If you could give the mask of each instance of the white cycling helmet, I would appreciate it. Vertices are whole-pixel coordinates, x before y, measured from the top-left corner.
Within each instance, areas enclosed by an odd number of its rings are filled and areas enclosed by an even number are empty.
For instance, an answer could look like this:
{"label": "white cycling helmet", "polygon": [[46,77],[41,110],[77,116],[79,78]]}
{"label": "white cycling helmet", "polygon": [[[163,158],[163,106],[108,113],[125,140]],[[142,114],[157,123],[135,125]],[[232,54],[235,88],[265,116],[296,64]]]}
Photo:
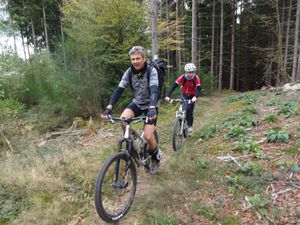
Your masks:
{"label": "white cycling helmet", "polygon": [[196,66],[192,63],[187,63],[184,68],[185,72],[195,72],[196,70]]}

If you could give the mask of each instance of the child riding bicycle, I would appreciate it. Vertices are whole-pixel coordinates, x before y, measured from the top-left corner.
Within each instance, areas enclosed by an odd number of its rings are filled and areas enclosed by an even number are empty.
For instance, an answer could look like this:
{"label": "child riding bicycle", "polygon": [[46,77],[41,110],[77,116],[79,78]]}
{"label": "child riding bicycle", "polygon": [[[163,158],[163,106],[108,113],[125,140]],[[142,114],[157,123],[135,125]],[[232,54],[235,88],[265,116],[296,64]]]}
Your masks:
{"label": "child riding bicycle", "polygon": [[[196,102],[201,93],[201,83],[200,78],[196,73],[195,75],[196,67],[193,63],[187,63],[184,68],[185,72],[185,74],[180,75],[176,80],[173,85],[170,89],[166,94],[165,100],[170,102],[170,97],[175,89],[179,86],[181,86],[181,98],[184,100],[190,100],[194,103]],[[187,104],[186,114],[188,127],[188,135],[191,136],[192,134],[193,118],[194,104]]]}

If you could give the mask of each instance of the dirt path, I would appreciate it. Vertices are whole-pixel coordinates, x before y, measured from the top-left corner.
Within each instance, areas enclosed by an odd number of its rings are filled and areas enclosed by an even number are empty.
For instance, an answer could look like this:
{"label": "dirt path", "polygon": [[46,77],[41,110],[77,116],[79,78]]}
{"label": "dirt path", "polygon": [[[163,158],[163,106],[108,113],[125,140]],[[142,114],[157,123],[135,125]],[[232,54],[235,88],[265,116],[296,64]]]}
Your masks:
{"label": "dirt path", "polygon": [[[135,202],[140,201],[137,199],[147,199],[147,194],[154,194],[156,188],[160,189],[161,183],[157,181],[159,174],[164,171],[165,167],[168,165],[168,161],[170,156],[174,152],[171,145],[171,137],[168,137],[169,142],[161,145],[160,147],[163,149],[163,157],[160,168],[158,174],[154,175],[150,175],[145,172],[143,168],[138,168],[138,182]],[[216,115],[221,107],[221,103],[223,102],[226,97],[222,96],[218,97],[202,97],[196,107],[195,106],[193,132],[196,133],[209,123]],[[131,216],[127,216],[122,220],[122,224],[136,224],[137,218]],[[165,126],[165,122],[161,128],[158,124],[158,129],[159,133],[164,132],[167,130],[171,130],[170,125]],[[204,101],[209,103],[201,105],[201,102],[205,102]],[[188,139],[183,140],[188,142]],[[153,198],[149,196],[148,196],[148,198]],[[205,107],[205,109],[202,108]]]}

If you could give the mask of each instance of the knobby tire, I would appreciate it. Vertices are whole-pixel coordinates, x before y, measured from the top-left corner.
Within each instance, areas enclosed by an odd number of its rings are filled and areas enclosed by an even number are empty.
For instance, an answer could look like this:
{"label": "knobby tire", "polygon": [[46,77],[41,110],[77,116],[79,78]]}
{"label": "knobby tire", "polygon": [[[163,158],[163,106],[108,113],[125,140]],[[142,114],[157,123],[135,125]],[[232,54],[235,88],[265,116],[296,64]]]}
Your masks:
{"label": "knobby tire", "polygon": [[176,117],[173,127],[172,136],[172,142],[173,150],[176,151],[180,149],[182,144],[183,135],[184,134],[180,133],[182,121],[182,118],[180,117]]}
{"label": "knobby tire", "polygon": [[124,152],[118,152],[106,160],[103,165],[99,172],[96,182],[94,194],[94,201],[96,210],[99,216],[105,221],[109,223],[113,223],[119,220],[124,217],[129,210],[134,198],[136,192],[137,178],[137,174],[135,165],[132,160],[128,160],[128,154]]}

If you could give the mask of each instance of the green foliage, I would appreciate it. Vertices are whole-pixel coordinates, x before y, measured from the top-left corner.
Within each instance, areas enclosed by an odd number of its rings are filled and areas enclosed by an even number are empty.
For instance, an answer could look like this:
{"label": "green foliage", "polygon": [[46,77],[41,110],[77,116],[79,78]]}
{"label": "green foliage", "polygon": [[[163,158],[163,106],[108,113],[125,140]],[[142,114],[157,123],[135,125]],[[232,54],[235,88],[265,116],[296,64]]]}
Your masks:
{"label": "green foliage", "polygon": [[11,99],[3,99],[5,100],[0,100],[0,123],[2,124],[8,121],[14,120],[21,115],[21,113],[25,111],[25,106],[21,103],[15,100]]}
{"label": "green foliage", "polygon": [[22,86],[24,79],[23,73],[22,71],[25,65],[24,61],[18,57],[14,54],[9,52],[7,52],[0,55],[0,99],[8,98],[19,99],[23,96],[25,91],[22,87]]}
{"label": "green foliage", "polygon": [[299,173],[300,169],[297,163],[296,163],[292,161],[277,161],[275,165],[280,168],[280,169],[284,171],[289,172]]}
{"label": "green foliage", "polygon": [[243,136],[247,133],[245,127],[238,125],[231,125],[228,127],[230,132],[229,133],[224,135],[224,138],[227,139],[231,138],[235,138]]}
{"label": "green foliage", "polygon": [[241,224],[240,219],[239,217],[235,216],[227,216],[229,217],[225,217],[221,223],[221,225],[239,225]]}
{"label": "green foliage", "polygon": [[296,112],[296,105],[297,101],[293,100],[291,100],[287,102],[282,105],[279,109],[278,113],[279,115],[281,114],[285,117],[283,118],[287,118],[295,114]]}
{"label": "green foliage", "polygon": [[248,175],[257,175],[261,174],[262,170],[263,170],[261,165],[259,163],[250,161],[242,165],[241,166],[241,167],[236,171],[241,172]]}
{"label": "green foliage", "polygon": [[215,89],[217,81],[216,80],[215,76],[212,75],[207,69],[208,68],[204,68],[199,74],[201,80],[202,92],[203,95],[208,95],[212,93]]}
{"label": "green foliage", "polygon": [[258,114],[258,110],[256,108],[252,107],[246,107],[245,110],[244,108],[242,112],[248,114]]}
{"label": "green foliage", "polygon": [[281,130],[281,128],[279,127],[274,127],[274,128],[270,130],[265,134],[267,139],[267,142],[275,142],[277,141],[287,143],[289,142],[289,134],[285,131]]}
{"label": "green foliage", "polygon": [[217,219],[217,213],[215,208],[211,206],[205,206],[205,204],[202,208],[201,206],[200,213],[202,215],[209,220],[213,221],[213,220]]}
{"label": "green foliage", "polygon": [[228,189],[229,192],[233,194],[235,194],[239,189],[240,191],[241,186],[242,182],[241,184],[240,176],[239,175],[235,175],[233,176],[226,176],[225,179],[230,185]]}
{"label": "green foliage", "polygon": [[211,163],[207,160],[199,157],[196,159],[196,164],[198,168],[205,169],[209,168],[210,164]]}
{"label": "green foliage", "polygon": [[235,150],[242,151],[243,153],[243,154],[247,155],[251,153],[257,154],[255,153],[261,152],[261,149],[258,144],[254,141],[250,139],[242,139],[242,140],[235,142]]}
{"label": "green foliage", "polygon": [[278,99],[272,99],[265,104],[268,106],[275,106],[280,104],[280,100]]}
{"label": "green foliage", "polygon": [[216,133],[217,135],[218,130],[217,126],[212,126],[214,127],[211,127],[206,130],[201,131],[200,136],[202,139],[208,139],[216,136]]}
{"label": "green foliage", "polygon": [[276,115],[272,114],[268,115],[266,115],[263,119],[264,121],[271,122],[275,122],[279,119],[278,118]]}
{"label": "green foliage", "polygon": [[165,225],[174,225],[178,224],[178,223],[175,218],[174,218],[166,213],[155,210],[151,213],[151,215],[147,217],[143,224],[148,224]]}
{"label": "green foliage", "polygon": [[271,201],[267,199],[262,198],[260,194],[256,194],[253,196],[249,197],[249,201],[251,205],[250,208],[252,208],[256,210],[262,215],[267,215],[267,207],[268,205]]}
{"label": "green foliage", "polygon": [[240,118],[240,123],[238,124],[245,127],[249,127],[253,126],[258,125],[258,121],[254,119],[253,120],[250,116],[246,115],[242,115]]}
{"label": "green foliage", "polygon": [[230,103],[232,103],[240,100],[244,97],[243,96],[242,94],[238,95],[232,95],[225,100],[225,102]]}
{"label": "green foliage", "polygon": [[256,103],[257,103],[259,95],[260,94],[253,93],[255,94],[250,93],[246,93],[248,94],[245,94],[243,99],[242,102],[244,105],[250,105]]}
{"label": "green foliage", "polygon": [[25,201],[19,193],[11,193],[7,191],[6,190],[6,189],[0,186],[0,224],[7,224],[16,218],[21,213],[22,209],[24,209],[28,208],[28,203],[26,199]]}

